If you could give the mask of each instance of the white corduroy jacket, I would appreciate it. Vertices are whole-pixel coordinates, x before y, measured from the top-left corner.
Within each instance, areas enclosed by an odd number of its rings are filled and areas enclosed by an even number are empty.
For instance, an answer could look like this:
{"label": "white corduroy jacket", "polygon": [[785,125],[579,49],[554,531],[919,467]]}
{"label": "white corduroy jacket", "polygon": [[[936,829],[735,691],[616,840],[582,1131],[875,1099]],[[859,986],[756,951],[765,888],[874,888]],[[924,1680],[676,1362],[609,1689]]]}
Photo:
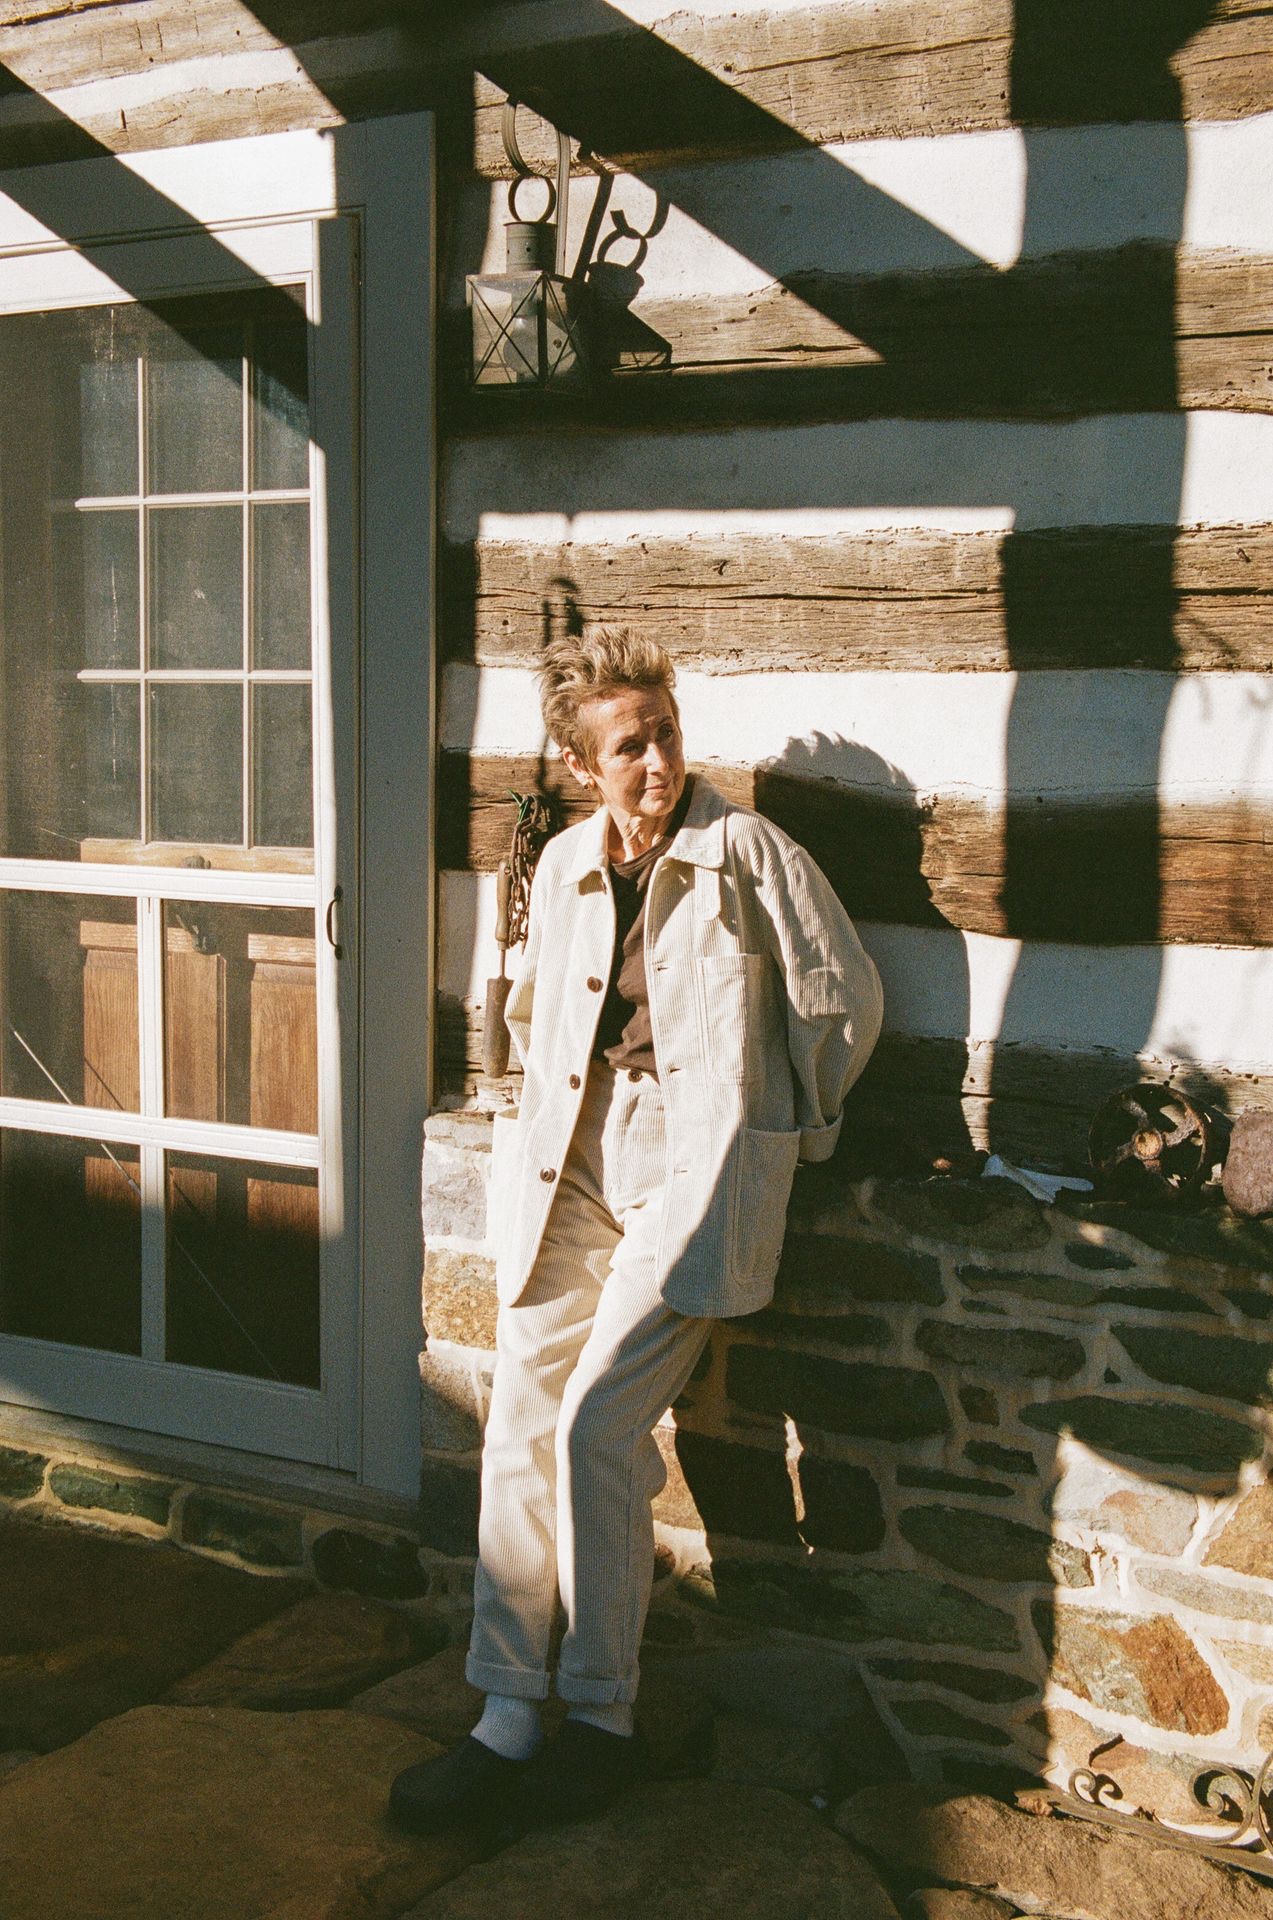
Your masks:
{"label": "white corduroy jacket", "polygon": [[[669,1306],[686,1315],[727,1318],[755,1311],[772,1297],[796,1160],[824,1160],[836,1147],[843,1099],[869,1057],[881,1026],[882,1000],[878,975],[825,876],[804,850],[765,818],[728,802],[699,775],[683,825],[650,876],[644,950],[654,1047],[664,1099],[667,1136],[666,1189],[657,1258],[659,1287]],[[605,808],[547,843],[533,882],[526,953],[506,1009],[509,1028],[526,1073],[519,1113],[495,1119],[491,1200],[500,1299],[515,1304],[530,1276],[579,1114],[613,953],[615,918],[606,851]]]}

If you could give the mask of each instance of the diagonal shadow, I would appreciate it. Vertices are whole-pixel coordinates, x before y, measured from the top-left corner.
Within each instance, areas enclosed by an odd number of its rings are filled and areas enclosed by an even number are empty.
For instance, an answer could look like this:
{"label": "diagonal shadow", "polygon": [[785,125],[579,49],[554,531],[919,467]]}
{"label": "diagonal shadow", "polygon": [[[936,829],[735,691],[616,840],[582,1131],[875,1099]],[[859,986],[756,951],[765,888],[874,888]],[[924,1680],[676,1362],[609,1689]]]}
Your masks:
{"label": "diagonal shadow", "polygon": [[[1063,21],[1045,0],[1018,0],[1012,70],[1012,119],[1027,129],[1027,229],[1054,240],[1072,218],[1089,246],[1104,224],[1116,232],[1128,177],[1105,173],[1105,207],[1074,199],[1076,151],[1035,136],[1031,129],[1142,116],[1175,126],[1173,157],[1164,167],[1159,145],[1154,163],[1159,225],[1180,234],[1186,162],[1179,93],[1168,63],[1171,53],[1215,12],[1214,0],[1165,0],[1152,11],[1136,0],[1111,0],[1098,17],[1085,5]],[[975,266],[976,256],[650,33],[641,88],[560,46],[492,53],[481,62],[489,77],[563,126],[590,150],[676,151],[688,126],[711,125],[720,149],[751,153],[798,148],[807,158],[806,211],[818,228],[887,231],[899,256],[934,271],[934,303],[940,313],[942,270]],[[914,434],[882,422],[854,437],[852,469],[814,475],[798,468],[781,484],[792,504],[935,499],[943,504],[996,501],[1021,523],[1048,523],[1028,470],[1060,445],[1043,438],[1024,447],[1025,467],[986,473],[984,436],[961,430],[957,403],[949,420]],[[1126,500],[1125,519],[1171,525],[1178,515],[1184,443],[1174,378],[1174,276],[1136,289],[1144,308],[1141,331],[1159,344],[1152,390],[1160,409],[1116,434],[1082,434],[1067,441],[1071,485],[1085,462],[1105,463],[1104,494]],[[1088,695],[1111,700],[1102,734],[1127,783],[1156,791],[1157,754],[1175,663],[1171,550],[1164,541],[1144,585],[1149,635],[1143,658],[1159,671],[1139,684],[1133,725],[1120,687]],[[1009,730],[1004,783],[1010,801],[1036,780],[1040,741],[1055,739],[1055,782],[1081,794],[1092,770],[1074,761],[1055,684],[1022,674]],[[1002,557],[1010,659],[1029,665],[1025,607],[1065,592],[1070,551],[1063,540],[1025,543],[1009,538]],[[888,355],[898,347],[869,290],[775,269],[775,279]],[[767,240],[745,203],[684,181],[683,209],[764,267]],[[1099,362],[1103,344],[1089,317],[1037,314],[1030,354],[1041,361]],[[189,226],[185,211],[115,158],[112,187],[120,212],[159,230]],[[1026,953],[1007,1004],[1004,1033],[1008,1041],[1032,1032],[1046,1015],[1044,962]],[[1128,974],[1129,1045],[1143,1039],[1152,1015],[1159,963],[1148,948]],[[1009,847],[1003,901],[1021,931],[1029,935],[1029,881],[1038,853],[1034,844]],[[52,181],[38,166],[7,176],[7,191],[44,224],[55,224]],[[451,10],[436,3],[416,9],[409,25],[419,44],[446,48]],[[579,0],[577,33],[582,43],[628,22],[603,0]],[[207,271],[244,283],[243,263],[212,234],[198,238]],[[296,27],[296,10],[285,0],[256,0],[256,18],[282,38]],[[754,482],[730,476],[731,505],[750,492],[769,505],[773,482],[759,462]],[[67,141],[81,155],[114,158],[64,116]],[[1156,848],[1142,852],[1141,890],[1155,903],[1159,893]],[[619,483],[633,505],[657,504],[631,467]],[[533,470],[517,481],[522,508],[535,503]],[[698,485],[706,503],[726,476],[705,471]],[[324,90],[337,110],[356,104],[328,81]],[[290,314],[288,297],[258,282],[262,296]],[[997,276],[1005,301],[1013,298],[1015,268]],[[1109,60],[1091,57],[1093,21]],[[145,296],[124,266],[119,278],[124,291]],[[557,496],[553,506],[618,505]],[[941,402],[940,373],[930,388],[929,406]],[[8,74],[9,95],[32,90]],[[470,24],[497,9],[481,5],[470,12]],[[284,386],[296,376],[286,363],[276,370]],[[961,368],[949,399],[967,388]],[[549,465],[541,484],[560,490]],[[1146,189],[1132,156],[1137,191]],[[984,335],[995,339],[992,311]]]}
{"label": "diagonal shadow", "polygon": [[[1120,202],[1132,182],[1154,200],[1161,228],[1180,240],[1187,164],[1179,91],[1169,66],[1172,53],[1217,12],[1216,0],[1112,0],[1063,8],[1051,0],[1016,0],[1010,116],[1026,133],[1028,239],[1075,230],[1087,244],[1120,230]],[[805,213],[824,232],[867,225],[887,231],[906,265],[932,271],[980,267],[975,255],[653,35],[640,88],[561,47],[490,53],[479,61],[485,75],[594,150],[676,155],[687,127],[709,123],[722,154],[799,149],[806,159]],[[1166,271],[1146,296],[1141,331],[1149,340],[1154,374],[1143,392],[1154,413],[1120,431],[1081,441],[1065,483],[1077,490],[1084,445],[1107,463],[1105,494],[1128,501],[1127,518],[1172,526],[1178,518],[1186,444],[1174,366],[1175,276]],[[1127,783],[1157,792],[1162,735],[1175,671],[1173,556],[1167,541],[1145,583],[1148,673],[1132,689],[1085,684],[1083,699],[1108,702],[1101,737]],[[705,182],[683,194],[683,209],[813,307],[887,357],[898,346],[869,287],[826,282],[785,269],[745,204]],[[1072,689],[1024,672],[1017,678],[1003,777],[1009,802],[1029,795],[1045,747],[1057,788],[1079,797],[1101,774],[1075,748]],[[1027,525],[1039,510],[1031,474],[985,473],[986,439],[959,431],[968,379],[956,350],[944,390],[940,366],[930,382],[928,410],[947,409],[948,462],[937,504],[994,499]],[[910,471],[919,439],[884,429],[865,436],[874,451],[864,473],[785,477],[791,505],[817,490],[822,501],[924,497],[932,475]],[[1028,608],[1064,592],[1072,550],[1065,544],[1007,539],[1002,557],[1011,664],[1029,665]],[[1104,123],[1151,119],[1171,129],[1166,165],[1156,146],[1153,179],[1146,179],[1130,141],[1124,170],[1092,202],[1074,194],[1085,146],[1109,145]],[[1014,1040],[1049,1030],[1048,956],[1026,946],[1011,982],[1000,1035],[1003,1056]],[[1090,315],[1037,311],[1027,352],[1089,367],[1098,391],[1103,343]],[[1123,959],[1128,1042],[1133,1051],[1150,1032],[1161,971],[1159,949],[1148,946]],[[1010,832],[1003,901],[1026,936],[1038,846]],[[119,201],[159,229],[188,223],[182,211],[116,161]],[[524,476],[514,482],[520,509],[591,505],[549,462],[541,474],[542,500]],[[454,28],[453,9],[438,2],[416,8],[410,24],[420,46],[443,45]],[[603,0],[576,0],[580,38],[631,25]],[[6,181],[7,190],[36,216],[52,218],[46,185],[32,168]],[[624,502],[639,509],[668,504],[665,481],[653,489],[632,463],[622,482]],[[987,285],[985,332],[993,348],[996,300],[1013,301],[1020,271],[1012,268]],[[771,503],[770,476],[759,471],[753,480],[729,479],[729,504]],[[1141,849],[1139,883],[1154,911],[1162,893],[1157,842]],[[255,0],[256,18],[285,37],[296,13],[278,0]],[[1063,876],[1076,905],[1095,901],[1097,877],[1080,872]],[[243,264],[208,235],[209,261],[242,283]],[[1036,131],[1060,124],[1079,127],[1077,143],[1063,150]],[[106,150],[67,123],[68,137],[85,157],[107,158]],[[335,107],[342,106],[340,87],[323,87]],[[470,23],[496,8],[470,7]],[[1006,1084],[996,1068],[996,1098]],[[933,294],[940,325],[941,288]]]}
{"label": "diagonal shadow", "polygon": [[[846,456],[833,471],[811,469],[796,449],[780,475],[761,458],[748,465],[730,453],[650,488],[635,460],[605,478],[605,498],[589,494],[597,475],[564,471],[547,440],[503,480],[494,454],[482,463],[485,504],[511,511],[573,511],[671,504],[712,507],[726,488],[730,506],[917,502],[1002,504],[1020,531],[1090,518],[1133,530],[1122,535],[1138,566],[1146,633],[1136,685],[1085,680],[1087,734],[1101,756],[1095,764],[1072,726],[1074,689],[1052,676],[1019,675],[1008,731],[1003,781],[1007,803],[1032,797],[1044,763],[1052,790],[1079,800],[1116,771],[1118,787],[1156,793],[1161,742],[1176,663],[1172,543],[1163,540],[1144,558],[1135,525],[1173,526],[1178,520],[1186,442],[1175,367],[1175,271],[1166,264],[1136,283],[1141,361],[1136,416],[1109,424],[1094,416],[1023,437],[1020,459],[987,468],[987,438],[966,417],[969,365],[992,368],[996,349],[995,300],[1007,316],[1024,281],[1021,267],[986,277],[981,347],[969,349],[956,332],[964,316],[952,298],[948,372],[925,370],[927,424],[879,421],[844,437]],[[1215,0],[1118,0],[1059,12],[1045,0],[1019,0],[1014,19],[1011,120],[1024,129],[1027,170],[1025,256],[1124,236],[1127,195],[1154,207],[1153,230],[1180,239],[1188,158],[1171,55],[1216,12]],[[916,285],[937,316],[927,338],[938,341],[946,270],[967,268],[974,256],[651,34],[640,88],[570,47],[492,52],[480,60],[486,76],[599,152],[677,153],[691,127],[708,125],[720,150],[752,153],[802,147],[808,219],[816,231],[887,230],[899,256],[932,273]],[[678,206],[827,316],[888,356],[899,348],[870,282],[857,286],[783,268],[745,196],[712,190],[709,168],[670,186]],[[1109,404],[1120,389],[1099,321],[1120,299],[1116,276],[1093,308],[1033,303],[1023,351],[1037,366],[1068,366],[1070,383]],[[1005,541],[1002,564],[1010,665],[1031,665],[1032,608],[1068,598],[1074,568],[1086,564],[1066,537],[1026,540],[1015,534]],[[1036,927],[1038,840],[1011,831],[1001,901],[1021,936],[1056,939],[1057,912]],[[1045,955],[1026,949],[1008,996],[1001,1039],[1010,1044],[1053,1029]],[[1122,954],[1126,1050],[1134,1052],[1150,1034],[1162,966],[1156,948]],[[1156,839],[1138,847],[1135,886],[1146,926],[1158,921],[1161,887]],[[1077,870],[1058,877],[1082,925],[1099,924],[1098,873]],[[1155,121],[1161,129],[1147,164],[1132,138],[1111,168],[1110,122]],[[578,36],[600,43],[618,16],[603,0],[580,0]],[[1006,404],[1014,397],[1012,374],[987,379]],[[1047,135],[1057,124],[1076,129],[1064,144]],[[442,21],[440,8],[423,16],[421,32]],[[1058,493],[1068,509],[1052,520]]]}
{"label": "diagonal shadow", "polygon": [[[156,234],[180,233],[198,281],[214,287],[219,282],[252,291],[262,330],[259,358],[264,372],[296,399],[307,399],[307,375],[285,340],[295,335],[296,304],[289,294],[254,272],[208,228],[192,224],[190,212],[127,165],[125,161],[57,110],[10,71],[0,65],[0,96],[38,98],[46,122],[55,112],[66,158],[111,163],[110,192],[99,200],[84,226],[67,224],[65,191],[59,189],[52,169],[38,166],[5,172],[2,182],[6,196],[62,241],[81,246],[100,236],[103,205],[109,204],[112,231],[139,228]],[[140,265],[133,266],[124,248],[110,249],[108,272],[124,294],[149,307],[148,282]],[[165,325],[203,352],[197,303],[191,303],[185,317],[179,304],[168,299],[164,307]]]}

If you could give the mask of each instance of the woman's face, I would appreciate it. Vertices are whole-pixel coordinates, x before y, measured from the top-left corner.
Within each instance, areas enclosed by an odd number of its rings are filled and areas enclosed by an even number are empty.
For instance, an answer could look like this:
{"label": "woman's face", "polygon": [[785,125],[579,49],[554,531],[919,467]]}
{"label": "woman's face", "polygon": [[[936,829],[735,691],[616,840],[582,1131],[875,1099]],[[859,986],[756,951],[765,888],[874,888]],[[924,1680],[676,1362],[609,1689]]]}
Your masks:
{"label": "woman's face", "polygon": [[574,776],[599,794],[617,821],[638,818],[655,822],[673,811],[684,789],[686,773],[680,726],[669,694],[663,689],[629,688],[607,697],[582,704],[579,719],[592,743],[591,764],[585,764],[567,748],[562,754]]}

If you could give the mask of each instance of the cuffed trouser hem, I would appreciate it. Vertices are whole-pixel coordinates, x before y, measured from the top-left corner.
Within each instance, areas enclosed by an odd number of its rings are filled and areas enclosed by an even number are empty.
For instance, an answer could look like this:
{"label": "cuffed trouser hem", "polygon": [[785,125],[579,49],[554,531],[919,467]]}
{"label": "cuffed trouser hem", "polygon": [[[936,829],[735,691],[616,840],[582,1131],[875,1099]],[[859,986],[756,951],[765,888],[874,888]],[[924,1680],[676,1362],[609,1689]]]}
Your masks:
{"label": "cuffed trouser hem", "polygon": [[555,1690],[559,1698],[569,1704],[590,1705],[633,1704],[637,1698],[638,1682],[636,1677],[626,1681],[566,1674],[559,1669],[556,1676]]}
{"label": "cuffed trouser hem", "polygon": [[506,1697],[541,1701],[547,1699],[550,1691],[550,1678],[546,1671],[504,1666],[476,1659],[471,1655],[466,1659],[465,1676],[470,1684],[484,1693],[495,1693]]}

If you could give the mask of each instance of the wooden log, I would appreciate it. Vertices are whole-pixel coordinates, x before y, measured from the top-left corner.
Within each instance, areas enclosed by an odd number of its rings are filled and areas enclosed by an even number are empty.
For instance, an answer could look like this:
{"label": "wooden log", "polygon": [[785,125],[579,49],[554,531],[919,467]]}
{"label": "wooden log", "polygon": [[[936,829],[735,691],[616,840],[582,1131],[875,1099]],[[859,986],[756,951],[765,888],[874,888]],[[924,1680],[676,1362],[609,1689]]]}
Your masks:
{"label": "wooden log", "polygon": [[865,1161],[917,1151],[923,1159],[965,1148],[997,1151],[1024,1165],[1088,1174],[1088,1129],[1095,1110],[1114,1090],[1141,1080],[1166,1082],[1215,1115],[1233,1118],[1247,1110],[1267,1110],[1273,1093],[1273,1076],[1237,1073],[1220,1066],[1121,1054],[1111,1049],[1075,1051],[989,1042],[972,1043],[885,1033],[845,1109],[846,1153]]}
{"label": "wooden log", "polygon": [[[516,794],[539,793],[550,800],[557,829],[574,824],[595,811],[595,801],[579,786],[559,759],[493,756],[480,758],[445,750],[439,754],[436,860],[440,870],[494,871],[500,859],[507,857],[516,811]],[[709,775],[722,793],[739,804],[752,805],[754,797],[754,777],[745,769],[712,767]]]}
{"label": "wooden log", "polygon": [[530,665],[546,634],[570,617],[635,624],[695,671],[730,673],[761,669],[959,671],[1156,667],[1182,672],[1273,669],[1273,528],[1213,527],[1204,530],[1126,527],[1004,534],[906,530],[837,536],[738,535],[728,539],[653,539],[547,545],[492,541],[443,548],[439,625],[444,657],[494,665]]}
{"label": "wooden log", "polygon": [[[1120,1054],[1110,1049],[1084,1051],[940,1039],[886,1032],[846,1106],[842,1151],[845,1161],[864,1170],[911,1172],[940,1154],[992,1149],[1028,1166],[1087,1173],[1087,1131],[1097,1106],[1113,1091],[1142,1079],[1169,1083],[1211,1112],[1232,1118],[1247,1110],[1268,1111],[1273,1102],[1273,1076],[1230,1072],[1222,1066]],[[518,1099],[522,1075],[516,1065],[498,1082],[482,1075],[482,1003],[439,995],[435,1007],[436,1098],[445,1104],[505,1105]]]}
{"label": "wooden log", "polygon": [[[507,172],[498,132],[498,93],[507,91],[565,127],[592,152],[634,166],[672,157],[756,151],[786,145],[1024,125],[1238,118],[1273,104],[1273,27],[1260,0],[1071,0],[1062,8],[1047,0],[886,0],[875,6],[837,5],[702,17],[687,9],[658,21],[652,31],[634,29],[600,0],[496,8],[468,25],[476,68],[491,86],[478,92],[474,150],[482,171]],[[550,143],[528,134],[527,144],[546,160]]]}
{"label": "wooden log", "polygon": [[[951,793],[923,799],[803,777],[775,768],[712,767],[703,770],[730,799],[753,805],[808,849],[823,868],[851,916],[866,921],[1099,946],[1162,942],[1243,947],[1273,944],[1273,812],[1237,800],[1205,804],[1144,796],[1059,804],[1042,796],[1021,796],[996,809]],[[508,851],[515,814],[514,792],[544,791],[554,796],[562,826],[585,816],[591,805],[556,761],[447,752],[440,754],[437,861],[441,869],[491,871]]]}
{"label": "wooden log", "polygon": [[208,56],[259,52],[370,33],[405,22],[410,10],[398,0],[265,0],[250,6],[243,0],[69,0],[6,0],[0,7],[0,64],[27,87],[43,92],[118,78]]}
{"label": "wooden log", "polygon": [[267,0],[250,12],[237,0],[137,0],[86,21],[79,8],[64,8],[37,27],[19,20],[0,30],[0,167],[18,167],[306,128],[330,128],[361,118],[428,107],[450,110],[456,93],[440,100],[436,59],[409,58],[409,44],[392,8],[359,0],[347,10],[323,2],[307,25],[304,0],[279,9]]}
{"label": "wooden log", "polygon": [[[862,276],[803,272],[759,291],[742,294],[705,289],[698,298],[642,302],[636,311],[598,300],[599,362],[610,374],[569,418],[612,427],[686,426],[803,419],[843,420],[874,416],[1028,418],[1201,408],[1273,412],[1273,261],[1223,254],[1177,254],[1169,246],[1138,244],[1024,260],[1010,271],[986,267]],[[562,414],[558,397],[468,388],[468,317],[455,312],[445,328],[444,423],[465,432],[539,430]]]}
{"label": "wooden log", "polygon": [[[506,91],[540,110],[609,162],[640,166],[672,158],[758,152],[810,143],[1000,127],[1241,118],[1273,107],[1273,21],[1263,0],[981,0],[884,0],[869,9],[841,0],[819,6],[705,16],[673,9],[649,31],[601,0],[524,0],[520,5],[452,7],[430,0],[253,0],[132,0],[127,6],[20,0],[0,14],[0,61],[14,82],[0,101],[0,163],[14,165],[86,151],[85,140],[117,152],[433,106],[461,122],[477,88],[472,126],[453,146],[488,176],[508,172],[499,131],[499,103]],[[527,119],[523,143],[535,160],[548,158],[551,140]],[[262,70],[259,61],[287,48],[296,55],[288,67]],[[216,55],[219,78],[186,71]],[[75,109],[70,96],[92,83],[96,93]],[[39,112],[39,95],[57,93],[55,107]]]}
{"label": "wooden log", "polygon": [[[1171,383],[1184,405],[1224,404],[1223,387],[1204,356],[1208,347],[1221,373],[1242,340],[1262,340],[1269,384],[1269,313],[1273,298],[1273,260],[1139,242],[1119,247],[1027,257],[1009,271],[991,265],[870,275],[800,272],[752,293],[707,288],[697,297],[638,302],[637,318],[667,346],[668,364],[683,371],[863,365],[880,355],[912,374],[941,356],[989,380],[991,354],[1065,353],[1071,361],[1127,361],[1162,354],[1164,336],[1185,359]],[[651,350],[647,341],[627,346],[622,326],[628,309],[606,309],[600,309],[618,369],[644,372]],[[1188,386],[1211,379],[1207,399],[1185,400]],[[1052,367],[1047,376],[1062,390],[1074,375]],[[1092,366],[1088,378],[1111,378]]]}

